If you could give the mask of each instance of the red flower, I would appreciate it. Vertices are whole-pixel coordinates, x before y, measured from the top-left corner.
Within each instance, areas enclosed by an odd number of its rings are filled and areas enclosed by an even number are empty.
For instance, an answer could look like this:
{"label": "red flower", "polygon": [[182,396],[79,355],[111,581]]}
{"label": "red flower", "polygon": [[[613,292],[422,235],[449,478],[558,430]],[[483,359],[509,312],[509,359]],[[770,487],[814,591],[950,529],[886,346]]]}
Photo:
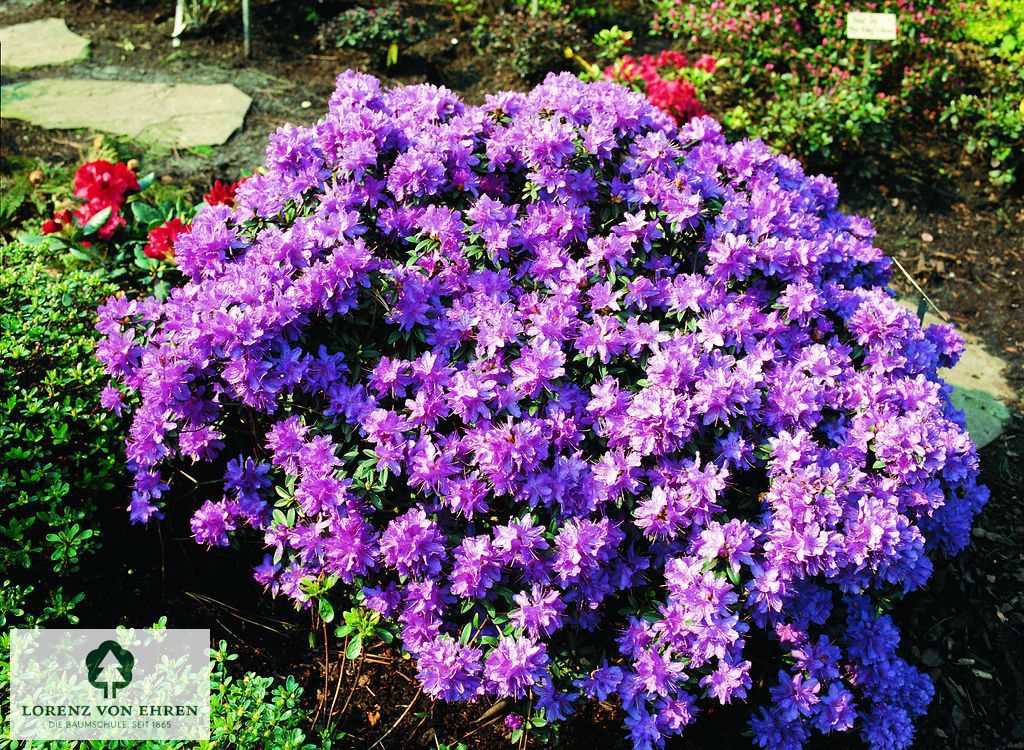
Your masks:
{"label": "red flower", "polygon": [[53,234],[61,232],[65,227],[71,223],[72,219],[71,211],[66,209],[56,213],[52,219],[44,222],[41,230],[43,234]]}
{"label": "red flower", "polygon": [[210,190],[204,197],[204,201],[210,205],[222,205],[234,206],[235,200],[235,195],[238,188],[246,179],[243,178],[231,184],[224,183],[219,180],[215,180],[213,186]]}
{"label": "red flower", "polygon": [[717,66],[717,60],[713,57],[704,53],[692,67],[703,70],[709,73],[713,73],[716,72]]}
{"label": "red flower", "polygon": [[75,209],[74,215],[79,225],[83,227],[97,214],[109,207],[111,211],[109,216],[103,225],[95,234],[98,239],[106,241],[111,239],[114,233],[120,228],[126,225],[126,221],[119,213],[121,202],[109,203],[99,198],[91,200]]}
{"label": "red flower", "polygon": [[186,225],[178,218],[174,218],[148,232],[149,243],[144,247],[144,253],[147,257],[158,260],[171,260],[174,256],[174,244],[179,236],[190,231],[190,225]]}
{"label": "red flower", "polygon": [[74,181],[74,195],[86,202],[75,209],[74,214],[78,224],[84,227],[92,218],[105,209],[110,208],[110,214],[104,225],[95,233],[99,240],[109,240],[118,229],[126,225],[126,221],[119,213],[127,192],[141,189],[135,174],[125,163],[111,163],[105,160],[96,160],[84,164],[77,170]]}
{"label": "red flower", "polygon": [[691,66],[686,56],[676,50],[663,50],[657,57],[646,54],[637,59],[627,55],[622,56],[616,64],[605,69],[605,78],[629,85],[636,90],[644,91],[651,103],[670,114],[678,124],[684,124],[694,117],[705,114],[695,86],[686,79],[682,71],[688,68],[697,69],[711,73],[715,70],[716,60],[705,54]]}
{"label": "red flower", "polygon": [[120,162],[113,164],[104,160],[96,160],[82,165],[76,173],[74,183],[74,195],[89,201],[97,201],[105,205],[115,205],[119,208],[126,192],[139,190],[139,185],[135,173],[125,164]]}

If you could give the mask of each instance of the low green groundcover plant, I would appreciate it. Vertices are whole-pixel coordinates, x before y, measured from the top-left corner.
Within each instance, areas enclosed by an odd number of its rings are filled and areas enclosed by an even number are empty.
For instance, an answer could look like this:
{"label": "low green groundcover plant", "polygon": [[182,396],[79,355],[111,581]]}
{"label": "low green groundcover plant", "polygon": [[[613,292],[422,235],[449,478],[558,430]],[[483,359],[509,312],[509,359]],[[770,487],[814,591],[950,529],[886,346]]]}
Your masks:
{"label": "low green groundcover plant", "polygon": [[259,541],[267,549],[256,580],[326,623],[345,613],[336,635],[354,640],[385,629],[413,656],[425,694],[448,701],[507,699],[525,731],[548,733],[586,700],[616,700],[635,748],[661,746],[719,704],[746,703],[756,744],[778,750],[803,747],[817,734],[855,731],[876,750],[907,747],[934,688],[905,658],[888,608],[905,593],[927,584],[936,556],[961,551],[988,491],[978,484],[978,457],[937,370],[954,364],[964,344],[949,325],[925,327],[888,292],[889,262],[873,242],[870,222],[840,213],[836,185],[756,141],[728,142],[716,122],[704,116],[679,125],[639,94],[617,85],[554,75],[528,94],[500,92],[471,107],[447,89],[424,85],[386,90],[372,77],[350,72],[341,75],[327,115],[312,128],[284,127],[270,137],[265,170],[239,187],[234,206],[205,206],[173,248],[184,281],[162,301],[113,298],[101,308],[98,354],[124,397],[107,402],[132,417],[126,456],[135,478],[130,517],[142,523],[186,502],[195,539],[206,546]]}
{"label": "low green groundcover plant", "polygon": [[0,247],[0,502],[0,626],[76,623],[74,608],[84,596],[74,579],[82,557],[95,551],[101,538],[95,515],[98,503],[115,501],[115,484],[122,478],[123,440],[116,418],[99,406],[104,384],[103,371],[93,362],[95,304],[116,290],[101,271],[64,268],[58,253],[47,246],[16,243]]}

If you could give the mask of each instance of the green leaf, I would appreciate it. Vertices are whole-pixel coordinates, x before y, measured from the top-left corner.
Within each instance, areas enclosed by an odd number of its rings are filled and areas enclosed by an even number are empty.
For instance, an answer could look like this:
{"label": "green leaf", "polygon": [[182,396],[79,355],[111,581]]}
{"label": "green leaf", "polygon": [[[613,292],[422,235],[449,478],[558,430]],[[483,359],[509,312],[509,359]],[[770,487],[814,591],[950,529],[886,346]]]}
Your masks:
{"label": "green leaf", "polygon": [[346,651],[346,656],[349,660],[353,660],[359,657],[362,652],[362,636],[357,636],[352,638]]}
{"label": "green leaf", "polygon": [[113,209],[111,206],[107,206],[92,217],[83,228],[82,232],[84,237],[92,236],[104,226],[110,217]]}
{"label": "green leaf", "polygon": [[325,623],[329,623],[333,621],[335,613],[333,607],[327,598],[320,598],[318,606],[319,616]]}
{"label": "green leaf", "polygon": [[740,583],[739,568],[731,565],[727,565],[726,571],[729,579],[732,584],[738,586]]}
{"label": "green leaf", "polygon": [[162,218],[161,214],[152,206],[146,203],[136,201],[131,204],[132,211],[135,221],[148,227],[161,222]]}
{"label": "green leaf", "polygon": [[87,249],[72,245],[68,249],[69,253],[76,259],[85,262],[93,262],[94,257]]}
{"label": "green leaf", "polygon": [[154,182],[155,178],[155,173],[151,172],[138,180],[139,188],[140,191],[144,190],[150,186]]}

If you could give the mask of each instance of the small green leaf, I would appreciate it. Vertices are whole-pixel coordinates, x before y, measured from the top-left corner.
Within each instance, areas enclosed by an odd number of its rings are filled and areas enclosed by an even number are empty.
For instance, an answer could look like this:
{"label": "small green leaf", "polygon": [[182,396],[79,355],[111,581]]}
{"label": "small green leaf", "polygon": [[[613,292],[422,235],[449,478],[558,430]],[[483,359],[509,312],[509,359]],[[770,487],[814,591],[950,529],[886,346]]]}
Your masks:
{"label": "small green leaf", "polygon": [[358,658],[362,651],[362,639],[359,635],[352,638],[346,651],[346,657],[351,660]]}
{"label": "small green leaf", "polygon": [[152,206],[142,202],[136,201],[131,204],[132,211],[135,221],[147,227],[149,227],[162,221],[162,215]]}
{"label": "small green leaf", "polygon": [[104,226],[110,217],[113,210],[111,206],[107,206],[92,217],[83,228],[82,232],[85,237],[92,236]]}
{"label": "small green leaf", "polygon": [[333,607],[327,599],[321,598],[319,601],[318,609],[320,618],[326,623],[332,622],[334,618],[334,612]]}

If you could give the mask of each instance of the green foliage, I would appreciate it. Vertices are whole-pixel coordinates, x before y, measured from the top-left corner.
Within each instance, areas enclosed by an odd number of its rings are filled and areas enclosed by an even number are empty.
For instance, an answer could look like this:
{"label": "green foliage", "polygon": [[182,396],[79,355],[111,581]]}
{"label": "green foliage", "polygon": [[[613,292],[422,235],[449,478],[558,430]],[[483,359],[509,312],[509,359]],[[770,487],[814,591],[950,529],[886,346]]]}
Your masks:
{"label": "green foliage", "polygon": [[855,164],[870,167],[874,160],[860,158],[884,151],[899,127],[920,128],[938,120],[943,106],[959,88],[958,72],[953,62],[955,46],[962,33],[952,0],[938,0],[916,11],[901,0],[881,0],[871,9],[897,15],[898,35],[894,41],[866,42],[845,37],[847,6],[824,0],[807,0],[783,5],[769,0],[722,0],[716,3],[652,0],[655,12],[651,32],[685,40],[721,60],[727,60],[718,79],[717,111],[729,111],[726,122],[734,127],[732,135],[757,135],[781,150],[800,155],[815,168],[834,168]]}
{"label": "green foliage", "polygon": [[490,19],[482,19],[473,33],[474,44],[482,53],[495,55],[498,69],[516,73],[520,78],[530,81],[538,81],[549,72],[571,68],[570,61],[566,54],[567,49],[578,49],[583,38],[581,31],[568,12],[560,6],[552,8],[541,7],[536,15],[520,10],[511,13],[503,11]]}
{"label": "green foliage", "polygon": [[223,13],[228,9],[229,4],[228,0],[186,0],[184,7],[185,28],[200,29],[208,25],[214,18]]}
{"label": "green foliage", "polygon": [[600,60],[611,62],[623,54],[633,45],[633,32],[621,30],[617,24],[611,27],[599,30],[593,39],[593,43],[597,50],[596,57]]}
{"label": "green foliage", "polygon": [[[238,658],[236,654],[228,654],[226,643],[222,641],[218,650],[213,652],[210,740],[197,743],[198,750],[227,747],[248,748],[274,748],[278,750],[314,750],[318,748],[330,748],[331,742],[322,738],[322,742],[315,744],[308,741],[302,727],[306,722],[306,715],[299,705],[303,690],[291,675],[281,684],[274,686],[274,679],[247,672],[237,681],[227,673],[226,664]],[[174,747],[183,747],[184,743],[177,743]]]}
{"label": "green foliage", "polygon": [[0,231],[10,231],[26,222],[46,215],[49,210],[53,193],[62,189],[71,179],[72,171],[67,168],[56,167],[13,156],[9,161],[14,170],[2,175],[3,188],[0,192]]}
{"label": "green foliage", "polygon": [[1013,75],[1014,63],[998,63],[982,65],[982,81],[972,92],[962,94],[950,103],[941,118],[962,136],[967,152],[987,158],[990,167],[989,178],[993,184],[1006,187],[1015,184],[1024,172],[1024,79],[1019,75]]}
{"label": "green foliage", "polygon": [[537,15],[547,13],[564,14],[573,20],[604,17],[611,15],[615,12],[616,0],[590,0],[586,2],[574,2],[570,0],[521,0],[515,0],[515,5],[531,15]]}
{"label": "green foliage", "polygon": [[479,8],[479,4],[478,0],[449,0],[452,8],[457,14],[471,15],[475,15]]}
{"label": "green foliage", "polygon": [[805,88],[799,78],[787,73],[779,77],[775,84],[777,95],[750,107],[739,104],[723,117],[723,123],[733,137],[753,136],[762,139],[783,151],[796,155],[809,155],[824,162],[837,162],[854,147],[863,149],[872,144],[883,144],[889,140],[889,111],[885,103],[857,80],[839,81],[826,92]]}
{"label": "green foliage", "polygon": [[4,578],[0,600],[0,626],[77,623],[73,610],[83,594],[66,590],[74,581],[82,557],[95,551],[100,541],[94,513],[100,498],[113,495],[119,472],[120,439],[116,420],[98,405],[105,379],[101,368],[92,358],[96,306],[116,290],[102,273],[85,270],[61,270],[44,246],[31,247],[18,243],[0,247],[0,383],[4,383],[0,400],[0,565]]}
{"label": "green foliage", "polygon": [[[1017,58],[1019,62],[1024,62],[1024,0],[989,0],[982,2],[965,4],[963,12],[964,26],[964,34],[966,38],[989,49],[1005,58]],[[1018,79],[1022,74],[1018,68],[1016,72]]]}
{"label": "green foliage", "polygon": [[359,6],[347,10],[322,26],[318,38],[322,49],[341,48],[352,48],[369,53],[376,64],[393,65],[397,62],[399,50],[420,40],[425,32],[422,22],[408,15],[405,6],[397,0],[393,0],[387,4],[366,8]]}
{"label": "green foliage", "polygon": [[381,617],[378,612],[359,607],[343,612],[344,624],[335,629],[335,635],[339,638],[347,638],[346,657],[352,660],[359,657],[366,642],[382,641],[386,643],[392,643],[395,637],[390,624],[381,622]]}

